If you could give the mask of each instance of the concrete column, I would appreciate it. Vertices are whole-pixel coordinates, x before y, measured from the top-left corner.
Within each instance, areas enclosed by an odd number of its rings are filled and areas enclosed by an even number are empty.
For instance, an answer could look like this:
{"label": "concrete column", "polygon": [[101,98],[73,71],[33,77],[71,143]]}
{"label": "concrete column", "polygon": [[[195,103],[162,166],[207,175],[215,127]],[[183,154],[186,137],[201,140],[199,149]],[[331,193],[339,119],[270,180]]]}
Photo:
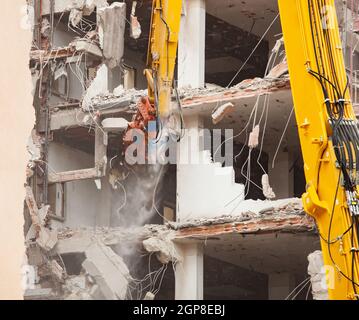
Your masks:
{"label": "concrete column", "polygon": [[293,163],[292,156],[291,152],[279,150],[274,163],[274,168],[272,168],[272,163],[274,154],[269,154],[269,175],[270,183],[276,195],[277,199],[289,198],[293,197],[294,193],[294,170],[289,172]]}
{"label": "concrete column", "polygon": [[189,244],[177,244],[176,249],[181,256],[183,260],[176,264],[175,271],[175,300],[203,300],[203,248],[202,244],[191,243]]}
{"label": "concrete column", "polygon": [[274,273],[268,275],[268,299],[271,300],[284,300],[291,292],[295,287],[295,278],[292,274],[286,273]]}
{"label": "concrete column", "polygon": [[191,86],[192,88],[203,87],[205,83],[205,23],[206,13],[205,0],[185,0],[184,3],[183,14],[181,18],[181,23],[179,39],[178,60],[178,75],[179,87]]}
{"label": "concrete column", "polygon": [[121,84],[122,80],[122,72],[121,67],[115,67],[112,69],[107,68],[108,76],[107,74],[108,80],[108,89],[110,92],[114,92],[112,91]]}
{"label": "concrete column", "polygon": [[201,163],[200,154],[204,149],[202,133],[203,135],[203,119],[196,115],[191,116],[185,117],[184,122],[186,126],[186,131],[184,137],[180,141],[178,145],[177,156],[177,163],[181,165],[196,164]]}

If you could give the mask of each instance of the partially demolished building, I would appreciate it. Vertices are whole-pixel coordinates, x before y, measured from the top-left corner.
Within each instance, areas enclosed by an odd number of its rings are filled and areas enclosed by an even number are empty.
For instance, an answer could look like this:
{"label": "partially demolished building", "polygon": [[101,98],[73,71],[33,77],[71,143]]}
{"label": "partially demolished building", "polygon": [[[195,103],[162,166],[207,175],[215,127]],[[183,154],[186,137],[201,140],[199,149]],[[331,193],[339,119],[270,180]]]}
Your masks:
{"label": "partially demolished building", "polygon": [[[28,281],[24,299],[322,299],[326,299],[326,291],[319,285],[322,274],[319,238],[313,220],[303,213],[300,197],[305,188],[301,155],[293,111],[290,84],[282,40],[276,0],[238,1],[184,0],[176,72],[178,94],[185,133],[177,144],[176,163],[164,165],[148,164],[129,164],[124,157],[123,135],[128,123],[136,112],[137,101],[146,94],[147,83],[144,74],[150,24],[151,1],[61,0],[28,0],[28,10],[33,28],[33,42],[30,57],[36,123],[28,144],[30,159],[27,169],[24,233],[27,249],[25,268]],[[359,39],[355,32],[357,22],[355,6],[338,0],[338,11],[353,97],[356,97],[357,44]],[[204,128],[214,136],[218,131],[223,142],[217,150],[211,144],[205,148],[201,142]],[[230,165],[222,165],[221,150],[228,145],[233,149]],[[199,161],[180,161],[189,153]],[[185,139],[189,132],[192,139]]]}

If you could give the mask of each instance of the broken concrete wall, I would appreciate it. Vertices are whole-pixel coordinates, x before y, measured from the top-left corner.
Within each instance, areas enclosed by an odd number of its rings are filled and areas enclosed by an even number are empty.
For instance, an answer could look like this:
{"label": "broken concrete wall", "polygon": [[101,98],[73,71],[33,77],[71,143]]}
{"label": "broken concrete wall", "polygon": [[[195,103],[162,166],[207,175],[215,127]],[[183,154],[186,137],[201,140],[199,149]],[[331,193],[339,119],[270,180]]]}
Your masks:
{"label": "broken concrete wall", "polygon": [[129,271],[122,258],[115,253],[112,249],[100,243],[95,243],[85,250],[86,259],[82,265],[86,272],[94,278],[101,292],[106,300],[124,300],[127,294],[128,284],[131,279]]}
{"label": "broken concrete wall", "polygon": [[98,16],[99,20],[99,29],[100,43],[107,65],[112,68],[119,66],[124,52],[124,36],[126,21],[126,3],[114,2],[111,6],[102,8],[97,11]]}
{"label": "broken concrete wall", "polygon": [[[70,11],[73,9],[83,10],[84,11],[84,15],[88,15],[92,13],[96,7],[97,6],[101,7],[102,6],[106,6],[108,1],[104,0],[62,0],[60,1],[56,0],[58,1],[54,1],[54,12],[57,13],[61,13],[65,12]],[[42,3],[42,14],[47,16],[50,12],[51,8],[51,0],[43,0]]]}

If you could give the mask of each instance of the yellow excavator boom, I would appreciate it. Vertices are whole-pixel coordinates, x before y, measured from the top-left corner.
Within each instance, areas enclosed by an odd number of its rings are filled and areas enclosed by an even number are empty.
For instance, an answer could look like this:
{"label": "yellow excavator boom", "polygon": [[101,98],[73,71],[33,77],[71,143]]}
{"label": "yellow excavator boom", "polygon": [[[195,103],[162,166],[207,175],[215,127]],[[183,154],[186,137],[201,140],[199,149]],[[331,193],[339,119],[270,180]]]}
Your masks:
{"label": "yellow excavator boom", "polygon": [[[359,209],[358,198],[359,168],[359,129],[350,99],[347,79],[335,8],[334,0],[279,0],[279,7],[285,46],[289,69],[294,106],[303,158],[306,181],[306,191],[302,198],[305,211],[315,219],[320,235],[328,289],[330,299],[357,299],[359,287],[358,252]],[[148,83],[148,94],[150,103],[156,107],[158,117],[165,118],[169,116],[182,7],[182,0],[153,0],[151,23],[147,62],[145,73]]]}
{"label": "yellow excavator boom", "polygon": [[306,192],[302,197],[305,211],[315,219],[320,235],[328,289],[330,299],[357,299],[359,287],[358,266],[358,228],[359,214],[357,185],[359,181],[359,134],[358,125],[350,99],[348,79],[346,73],[335,8],[334,0],[279,0],[279,8],[290,77],[295,112],[303,158],[306,181]]}
{"label": "yellow excavator boom", "polygon": [[176,59],[181,15],[182,5],[182,0],[154,0],[152,6],[151,29],[150,29],[148,53],[147,60],[147,68],[144,72],[148,83],[148,95],[151,103],[155,105],[157,109],[159,117],[164,118],[169,115],[171,96]]}

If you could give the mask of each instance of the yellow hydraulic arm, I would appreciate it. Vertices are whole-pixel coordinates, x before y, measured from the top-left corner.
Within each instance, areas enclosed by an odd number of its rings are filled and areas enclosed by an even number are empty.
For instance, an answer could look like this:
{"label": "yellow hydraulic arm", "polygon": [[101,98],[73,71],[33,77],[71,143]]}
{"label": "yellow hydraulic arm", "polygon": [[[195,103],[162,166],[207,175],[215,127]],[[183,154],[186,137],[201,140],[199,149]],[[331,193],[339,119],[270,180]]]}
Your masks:
{"label": "yellow hydraulic arm", "polygon": [[153,0],[152,8],[151,27],[149,39],[149,44],[147,60],[147,68],[145,74],[148,84],[148,93],[150,102],[156,106],[159,117],[164,118],[168,117],[169,113],[174,73],[177,51],[182,5],[182,0]]}
{"label": "yellow hydraulic arm", "polygon": [[[319,230],[330,299],[357,299],[359,291],[358,239],[359,221],[358,189],[359,177],[359,132],[358,125],[350,100],[347,80],[335,9],[334,0],[278,0],[285,46],[289,68],[294,105],[304,163],[304,167],[307,184],[306,193],[302,196],[305,211],[315,218]],[[150,35],[147,62],[145,73],[148,83],[148,94],[150,103],[156,107],[158,117],[164,119],[170,115],[170,104],[179,34],[182,0],[153,0]]]}
{"label": "yellow hydraulic arm", "polygon": [[358,299],[359,287],[358,240],[359,217],[358,194],[359,172],[359,135],[358,124],[351,104],[336,14],[334,0],[278,0],[286,53],[288,62],[294,106],[300,139],[307,185],[306,192],[302,197],[305,211],[315,218],[320,236],[330,299]]}

